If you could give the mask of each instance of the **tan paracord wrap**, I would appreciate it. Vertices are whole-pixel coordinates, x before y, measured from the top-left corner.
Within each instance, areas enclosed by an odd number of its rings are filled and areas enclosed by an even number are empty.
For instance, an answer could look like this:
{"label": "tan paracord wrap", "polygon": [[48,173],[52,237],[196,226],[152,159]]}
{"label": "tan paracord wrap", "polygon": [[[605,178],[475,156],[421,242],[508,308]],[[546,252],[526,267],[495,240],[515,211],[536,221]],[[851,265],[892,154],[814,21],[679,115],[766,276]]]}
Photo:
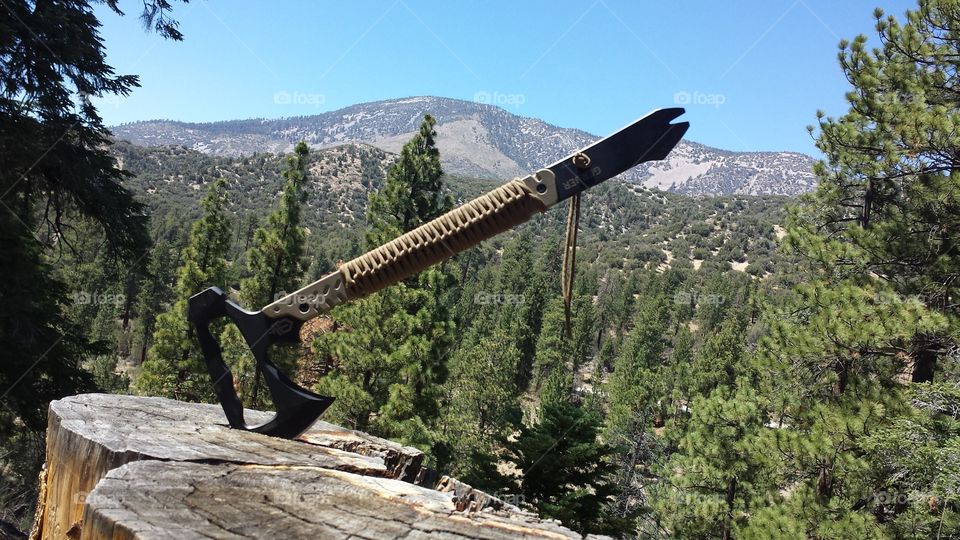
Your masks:
{"label": "tan paracord wrap", "polygon": [[403,235],[367,253],[345,263],[340,268],[350,298],[357,298],[370,294],[409,277],[464,250],[530,219],[534,214],[548,209],[543,202],[534,196],[523,180],[514,180]]}

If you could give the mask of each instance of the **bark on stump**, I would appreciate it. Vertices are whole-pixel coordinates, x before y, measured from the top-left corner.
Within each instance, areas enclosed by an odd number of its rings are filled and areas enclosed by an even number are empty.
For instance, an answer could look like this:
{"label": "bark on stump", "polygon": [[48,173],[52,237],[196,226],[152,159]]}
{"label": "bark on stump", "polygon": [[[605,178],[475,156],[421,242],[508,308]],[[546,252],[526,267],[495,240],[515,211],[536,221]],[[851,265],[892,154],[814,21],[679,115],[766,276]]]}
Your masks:
{"label": "bark on stump", "polygon": [[[421,451],[320,421],[298,440],[283,440],[228,428],[219,405],[193,404],[160,398],[89,394],[54,401],[50,404],[46,463],[32,538],[179,538],[421,538],[581,538],[573,532],[425,468]],[[247,410],[248,422],[264,421],[271,415]]]}

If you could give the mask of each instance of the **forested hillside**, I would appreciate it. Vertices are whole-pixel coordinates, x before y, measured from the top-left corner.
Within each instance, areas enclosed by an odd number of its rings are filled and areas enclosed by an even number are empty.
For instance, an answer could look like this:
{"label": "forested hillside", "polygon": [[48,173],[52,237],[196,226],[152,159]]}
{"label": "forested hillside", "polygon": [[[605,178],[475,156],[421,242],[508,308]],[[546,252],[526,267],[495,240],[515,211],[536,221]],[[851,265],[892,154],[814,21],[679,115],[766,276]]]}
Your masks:
{"label": "forested hillside", "polygon": [[[728,265],[758,276],[771,271],[776,252],[776,225],[782,221],[787,197],[767,196],[689,197],[649,189],[614,180],[586,193],[581,224],[585,240],[581,245],[591,258],[603,257],[605,265],[620,268],[648,264],[685,267],[702,263]],[[178,147],[144,148],[119,141],[112,149],[121,164],[134,175],[126,184],[151,210],[153,236],[172,240],[183,233],[183,224],[200,216],[200,196],[214,179],[223,178],[230,192],[229,212],[234,216],[235,252],[244,251],[258,221],[282,190],[282,156],[264,153],[242,158],[221,158]],[[381,186],[387,169],[397,156],[365,145],[347,145],[312,152],[308,158],[303,223],[310,230],[308,259],[322,258],[330,252],[343,259],[359,254],[360,244],[344,245],[344,239],[362,238],[368,196]],[[453,176],[444,179],[444,191],[460,203],[498,186],[501,181]],[[555,212],[539,216],[532,228],[542,235],[556,234],[563,230],[563,214]],[[333,264],[326,258],[319,271],[331,269]]]}

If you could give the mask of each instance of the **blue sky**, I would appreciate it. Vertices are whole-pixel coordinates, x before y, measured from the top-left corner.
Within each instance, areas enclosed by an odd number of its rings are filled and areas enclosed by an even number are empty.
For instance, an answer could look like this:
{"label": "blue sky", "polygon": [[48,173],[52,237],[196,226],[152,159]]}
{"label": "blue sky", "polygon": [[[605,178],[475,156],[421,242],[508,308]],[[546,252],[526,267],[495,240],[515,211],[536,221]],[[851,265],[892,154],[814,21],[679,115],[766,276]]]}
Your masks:
{"label": "blue sky", "polygon": [[110,62],[120,74],[139,74],[142,86],[129,97],[100,99],[100,111],[108,124],[160,118],[197,122],[259,117],[271,118],[315,114],[362,102],[418,95],[432,95],[496,103],[514,113],[603,135],[655,108],[685,104],[692,124],[688,139],[730,150],[790,150],[818,154],[804,126],[814,122],[816,109],[839,115],[846,110],[843,94],[849,89],[836,63],[837,43],[861,33],[874,37],[873,7],[901,16],[915,2],[903,0],[634,1],[623,0],[547,1],[433,1],[406,0],[318,2],[196,0],[174,7],[186,39],[178,44],[144,32],[136,17],[137,2],[121,2],[128,15],[120,18],[102,6],[97,9]]}

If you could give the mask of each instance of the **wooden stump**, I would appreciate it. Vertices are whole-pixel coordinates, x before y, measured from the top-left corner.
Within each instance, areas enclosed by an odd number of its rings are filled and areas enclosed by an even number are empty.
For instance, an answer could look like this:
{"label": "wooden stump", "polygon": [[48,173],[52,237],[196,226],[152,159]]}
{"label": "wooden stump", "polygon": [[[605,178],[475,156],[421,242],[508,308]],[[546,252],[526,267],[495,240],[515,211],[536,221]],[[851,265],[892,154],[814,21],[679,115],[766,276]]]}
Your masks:
{"label": "wooden stump", "polygon": [[[32,538],[300,538],[392,538],[397,537],[466,538],[580,538],[577,534],[423,467],[423,454],[418,450],[320,421],[298,440],[278,439],[228,428],[219,405],[193,404],[158,398],[87,394],[50,403],[46,465]],[[271,415],[248,410],[249,422],[263,421]]]}

